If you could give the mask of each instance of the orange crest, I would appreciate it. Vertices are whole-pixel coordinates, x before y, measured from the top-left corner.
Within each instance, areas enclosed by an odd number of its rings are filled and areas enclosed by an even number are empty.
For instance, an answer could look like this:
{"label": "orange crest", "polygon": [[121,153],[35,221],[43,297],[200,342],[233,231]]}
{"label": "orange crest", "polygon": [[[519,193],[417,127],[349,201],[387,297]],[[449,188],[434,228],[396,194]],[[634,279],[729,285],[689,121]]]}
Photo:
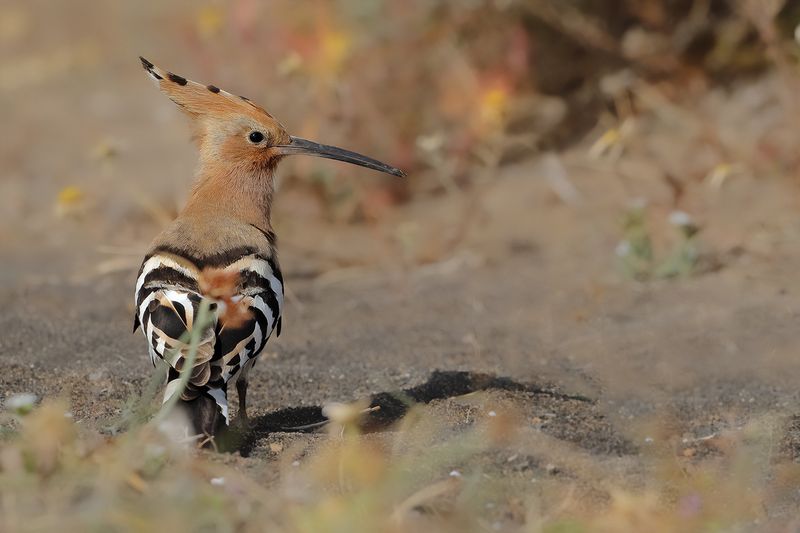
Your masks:
{"label": "orange crest", "polygon": [[209,116],[230,118],[238,115],[248,116],[257,121],[265,121],[279,125],[275,119],[268,112],[245,97],[232,94],[213,85],[204,85],[160,68],[141,56],[140,58],[143,66],[162,91],[184,111],[192,117]]}
{"label": "orange crest", "polygon": [[271,169],[279,158],[286,155],[301,154],[338,160],[400,177],[405,175],[401,170],[361,154],[333,146],[326,145],[289,135],[283,126],[266,111],[248,99],[222,90],[213,85],[203,85],[163,69],[140,56],[143,67],[166,95],[193,119],[203,164],[216,167],[222,173],[231,172],[231,164],[237,166],[239,172],[251,172],[256,169]]}

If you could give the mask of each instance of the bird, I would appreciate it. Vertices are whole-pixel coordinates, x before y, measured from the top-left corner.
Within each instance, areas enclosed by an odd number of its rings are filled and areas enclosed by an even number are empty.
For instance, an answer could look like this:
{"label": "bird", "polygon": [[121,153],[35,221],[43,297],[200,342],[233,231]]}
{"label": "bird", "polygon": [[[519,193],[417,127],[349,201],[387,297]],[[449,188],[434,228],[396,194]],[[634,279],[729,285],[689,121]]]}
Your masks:
{"label": "bird", "polygon": [[[154,365],[161,359],[167,366],[164,402],[180,393],[176,403],[185,412],[192,435],[211,440],[230,424],[228,404],[228,384],[235,382],[239,401],[238,417],[246,427],[248,375],[273,332],[280,336],[284,298],[284,281],[278,261],[277,239],[270,220],[275,187],[275,171],[279,162],[288,155],[307,155],[341,161],[398,177],[405,177],[404,171],[358,153],[294,136],[266,110],[245,97],[190,80],[166,70],[140,56],[142,66],[162,92],[189,117],[200,156],[193,185],[186,204],[171,223],[152,241],[139,269],[135,287],[134,333],[140,326],[148,342],[149,356]],[[198,332],[196,354],[192,359],[187,338],[198,318],[201,302],[210,297],[203,291],[204,277],[208,272],[234,276],[227,306],[215,301],[209,305],[211,316],[210,325]],[[225,319],[232,304],[247,312],[238,320]],[[185,387],[181,387],[181,372],[189,373]],[[192,368],[183,368],[191,360]]]}

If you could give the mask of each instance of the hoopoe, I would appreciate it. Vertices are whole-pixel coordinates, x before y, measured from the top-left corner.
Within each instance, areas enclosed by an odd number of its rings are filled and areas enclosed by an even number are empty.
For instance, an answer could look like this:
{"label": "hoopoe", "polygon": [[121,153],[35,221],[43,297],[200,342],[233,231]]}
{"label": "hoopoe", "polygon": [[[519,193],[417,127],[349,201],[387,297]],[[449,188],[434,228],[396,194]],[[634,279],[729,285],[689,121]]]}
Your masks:
{"label": "hoopoe", "polygon": [[216,87],[191,81],[156,66],[145,58],[140,58],[144,68],[163,92],[190,117],[199,151],[199,164],[194,185],[187,203],[176,219],[153,241],[139,271],[136,283],[134,332],[140,325],[147,339],[150,357],[154,364],[159,358],[169,363],[164,402],[179,389],[179,378],[189,350],[184,337],[191,329],[204,295],[201,286],[203,272],[208,269],[237,274],[233,301],[250,311],[244,322],[227,326],[219,308],[212,307],[213,324],[203,333],[188,383],[178,401],[187,412],[195,434],[213,437],[229,420],[227,389],[229,381],[236,382],[239,401],[239,418],[246,424],[246,397],[249,372],[274,330],[280,335],[284,284],[277,257],[276,237],[271,224],[271,207],[274,190],[274,172],[279,161],[286,155],[303,154],[342,161],[400,177],[405,176],[402,171],[364,155],[289,135],[283,126],[266,111],[246,98],[229,93]]}

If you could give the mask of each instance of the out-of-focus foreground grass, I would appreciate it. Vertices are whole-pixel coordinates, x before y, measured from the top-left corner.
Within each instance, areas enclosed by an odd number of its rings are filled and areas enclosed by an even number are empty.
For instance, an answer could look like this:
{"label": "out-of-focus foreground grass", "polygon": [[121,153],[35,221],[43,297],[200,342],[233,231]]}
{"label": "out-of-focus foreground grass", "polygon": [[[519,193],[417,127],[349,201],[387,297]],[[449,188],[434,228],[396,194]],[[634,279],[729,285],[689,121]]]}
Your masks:
{"label": "out-of-focus foreground grass", "polygon": [[[764,420],[750,425],[734,436],[717,436],[712,443],[694,443],[680,452],[674,443],[654,441],[646,452],[649,477],[645,486],[621,488],[598,472],[582,471],[579,453],[572,458],[567,477],[559,480],[529,472],[507,477],[481,466],[481,456],[506,453],[522,444],[538,454],[575,453],[552,450],[552,444],[519,432],[514,412],[498,412],[461,434],[450,434],[423,409],[414,409],[389,438],[378,440],[358,435],[351,424],[333,425],[326,444],[315,451],[284,449],[281,461],[265,463],[258,468],[280,470],[279,480],[265,485],[207,453],[190,452],[165,436],[164,426],[142,425],[109,439],[73,423],[64,404],[49,401],[27,414],[4,413],[0,459],[0,530],[9,533],[52,531],[74,532],[217,531],[353,532],[404,531],[644,532],[745,531],[766,525],[769,513],[791,498],[800,479],[798,464],[775,462],[769,437],[774,421]],[[697,463],[691,455],[703,446],[712,457]]]}

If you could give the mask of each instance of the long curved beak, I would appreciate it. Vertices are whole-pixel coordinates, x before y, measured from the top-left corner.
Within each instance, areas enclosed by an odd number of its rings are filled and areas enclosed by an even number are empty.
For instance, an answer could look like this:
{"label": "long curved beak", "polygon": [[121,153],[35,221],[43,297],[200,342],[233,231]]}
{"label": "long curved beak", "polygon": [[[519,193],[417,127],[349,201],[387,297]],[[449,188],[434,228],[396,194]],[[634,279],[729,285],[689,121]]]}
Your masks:
{"label": "long curved beak", "polygon": [[274,146],[280,155],[293,155],[297,154],[314,156],[336,160],[360,166],[399,177],[405,177],[406,175],[403,171],[371,158],[351,151],[336,147],[317,143],[312,141],[297,137],[292,136],[289,144]]}

